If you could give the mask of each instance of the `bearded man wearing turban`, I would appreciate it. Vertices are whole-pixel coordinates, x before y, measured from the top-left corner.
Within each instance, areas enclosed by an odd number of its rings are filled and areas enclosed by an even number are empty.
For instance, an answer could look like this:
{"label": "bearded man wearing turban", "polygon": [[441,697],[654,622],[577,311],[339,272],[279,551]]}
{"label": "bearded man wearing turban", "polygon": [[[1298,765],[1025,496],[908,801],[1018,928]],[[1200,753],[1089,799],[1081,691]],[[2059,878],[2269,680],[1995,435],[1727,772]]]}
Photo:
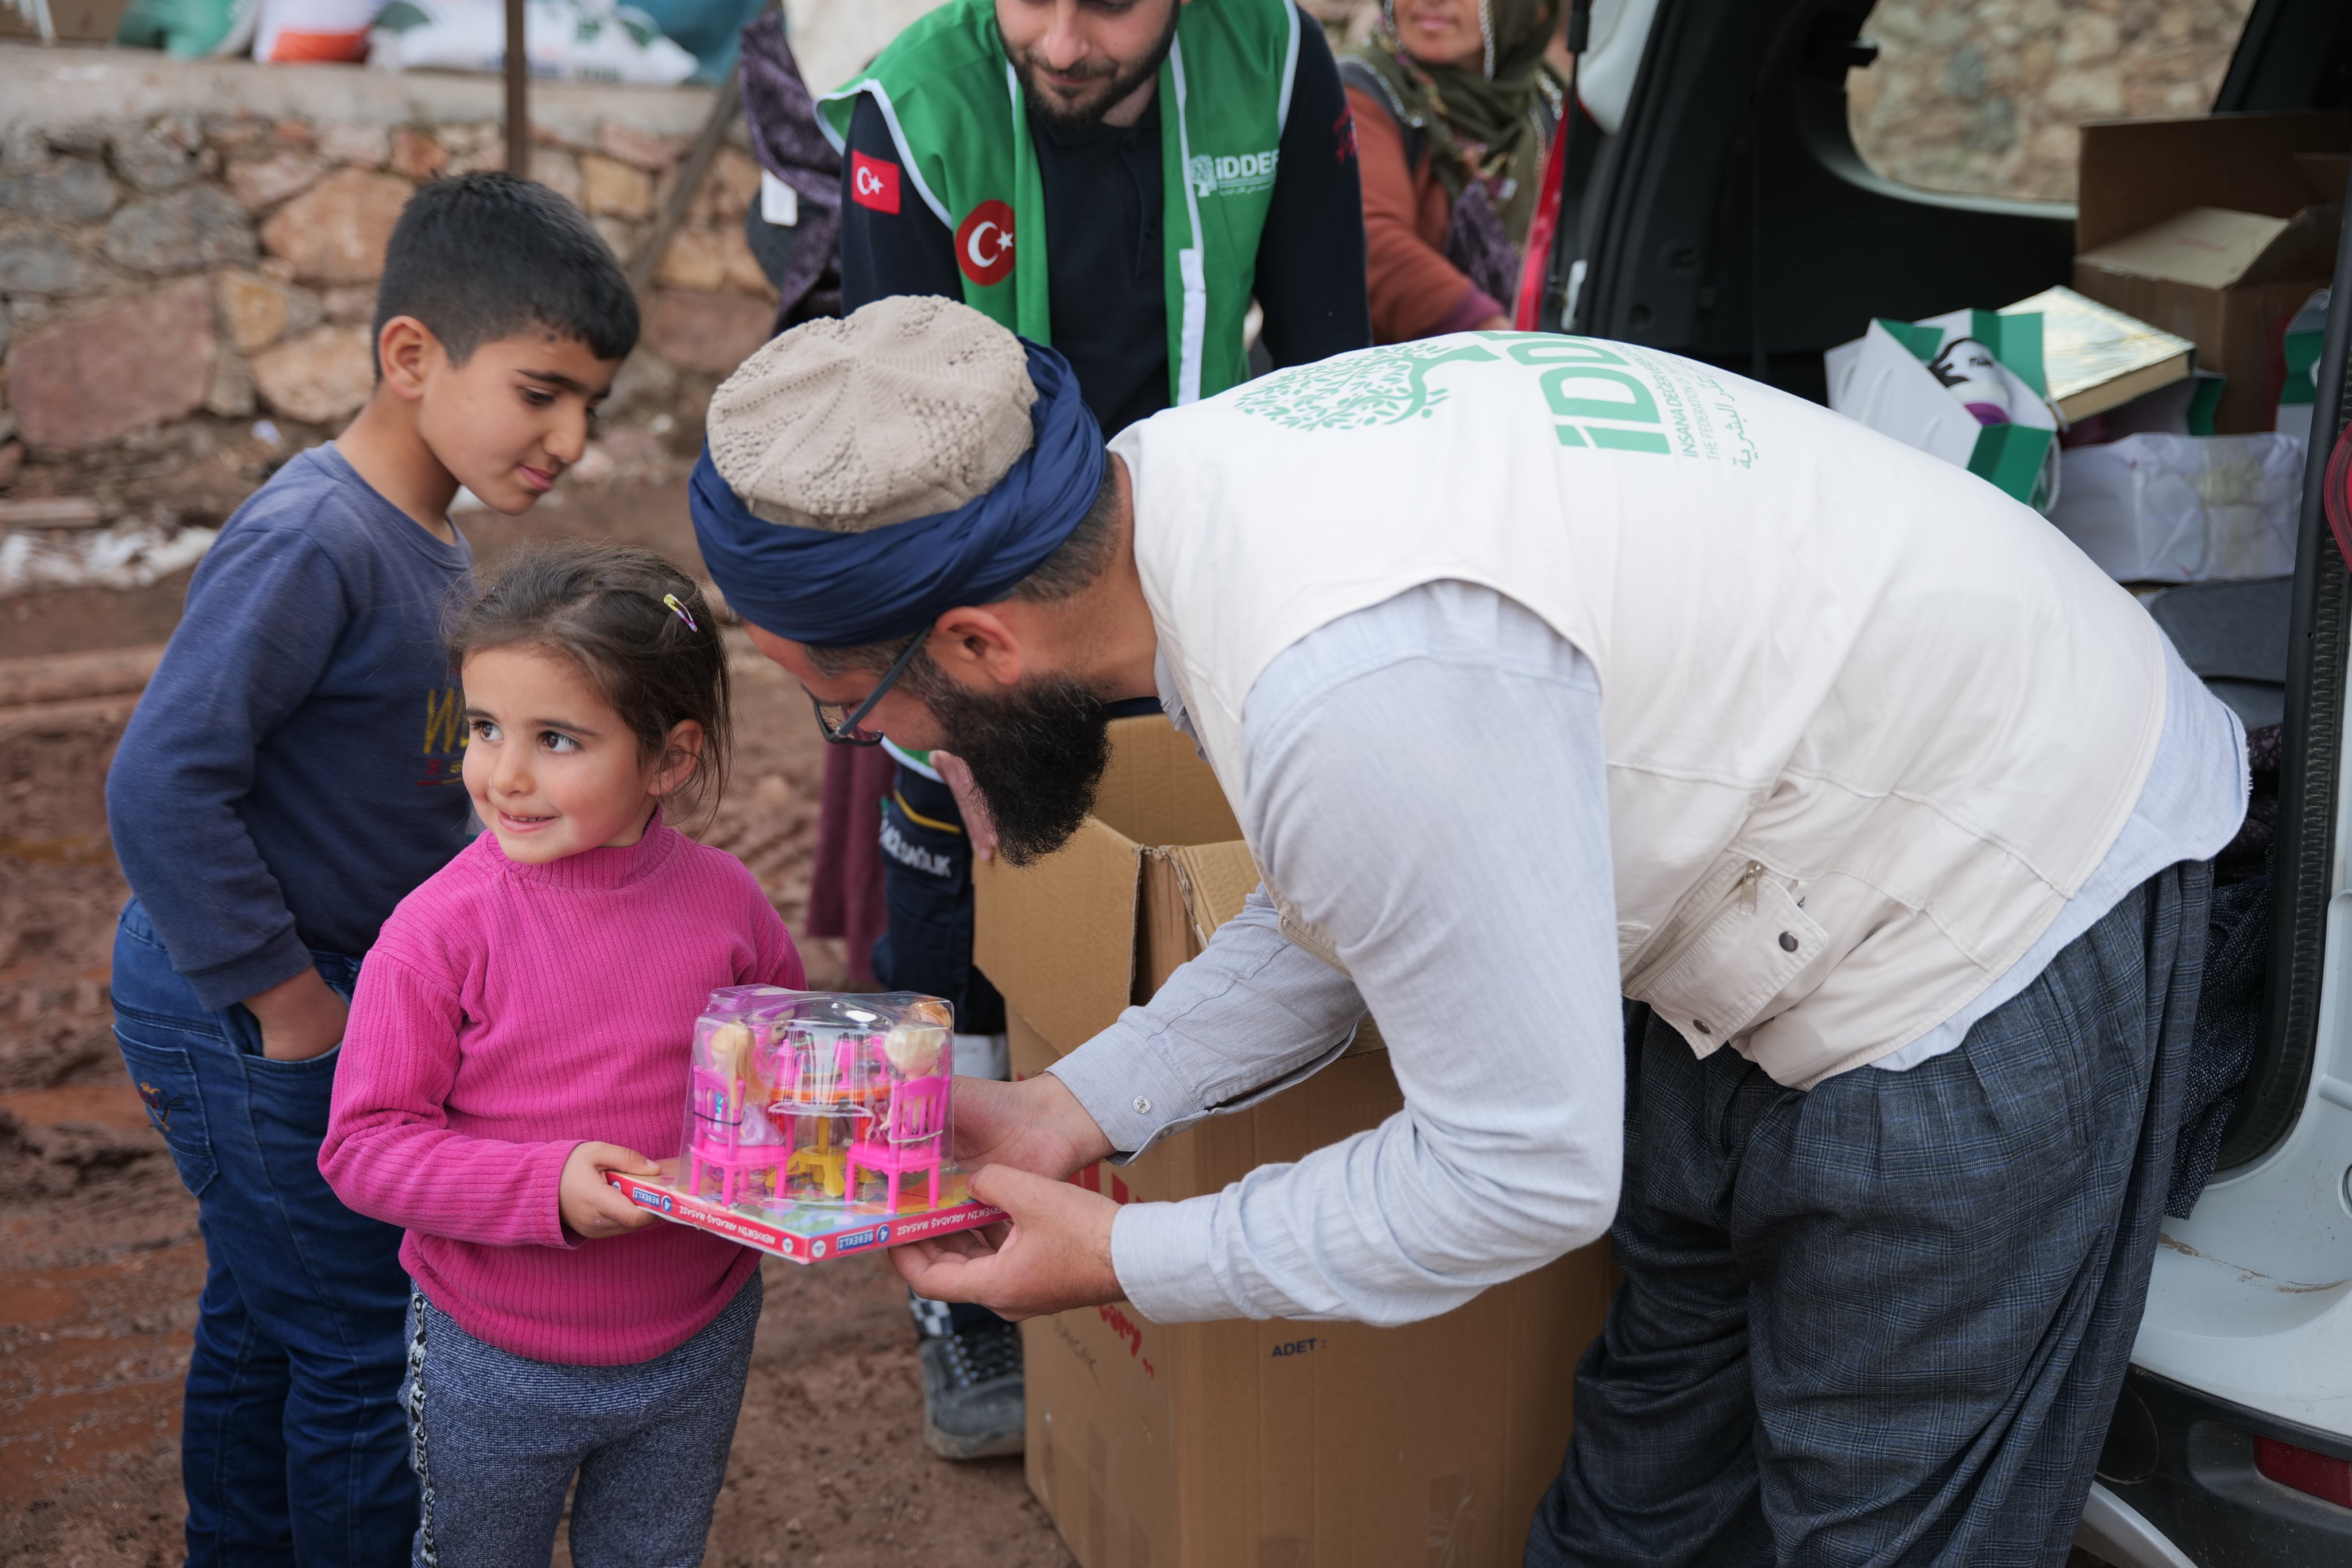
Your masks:
{"label": "bearded man wearing turban", "polygon": [[[2035,513],[1969,474],[1769,387],[1635,344],[1491,330],[1362,351],[1261,379],[1101,438],[1059,357],[958,304],[892,299],[777,339],[716,394],[692,504],[706,561],[760,648],[803,683],[836,736],[871,727],[964,757],[1013,860],[1048,853],[1077,828],[1107,762],[1106,705],[1153,694],[1215,769],[1265,879],[1239,915],[1151,998],[1033,1081],[959,1084],[957,1149],[1010,1228],[913,1243],[893,1257],[921,1294],[1023,1315],[1123,1299],[1157,1322],[1239,1317],[1419,1320],[1608,1233],[1627,1279],[1579,1374],[1572,1446],[1528,1537],[1530,1563],[1812,1562],[2055,1564],[2064,1558],[2134,1340],[2188,1096],[2211,864],[2245,811],[2243,734],[2135,601]],[[1065,1178],[1291,1083],[1338,1056],[1368,1010],[1378,1018],[1405,1105],[1380,1126],[1185,1202],[1117,1204]]]}

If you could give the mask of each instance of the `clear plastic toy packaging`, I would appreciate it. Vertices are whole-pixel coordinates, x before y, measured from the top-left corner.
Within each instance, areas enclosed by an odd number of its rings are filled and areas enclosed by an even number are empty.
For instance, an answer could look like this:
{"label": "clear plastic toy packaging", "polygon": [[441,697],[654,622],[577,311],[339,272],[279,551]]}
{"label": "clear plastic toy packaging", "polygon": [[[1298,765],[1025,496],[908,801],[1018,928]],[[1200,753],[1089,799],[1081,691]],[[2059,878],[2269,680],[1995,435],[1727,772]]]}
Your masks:
{"label": "clear plastic toy packaging", "polygon": [[661,1182],[608,1173],[608,1180],[638,1205],[668,1218],[803,1263],[991,1223],[1003,1212],[968,1198],[965,1173],[952,1163],[952,1011],[940,998],[910,993],[856,994],[737,986],[715,991],[697,1023],[681,1142],[674,1170]]}

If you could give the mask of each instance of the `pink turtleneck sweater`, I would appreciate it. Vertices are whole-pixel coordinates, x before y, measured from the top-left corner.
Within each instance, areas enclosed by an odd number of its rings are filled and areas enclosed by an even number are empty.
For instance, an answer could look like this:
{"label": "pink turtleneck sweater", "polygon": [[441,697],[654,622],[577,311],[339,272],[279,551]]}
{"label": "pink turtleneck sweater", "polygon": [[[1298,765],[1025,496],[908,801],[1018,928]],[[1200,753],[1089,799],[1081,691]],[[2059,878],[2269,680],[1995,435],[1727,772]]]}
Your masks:
{"label": "pink turtleneck sweater", "polygon": [[583,1365],[647,1361],[682,1343],[722,1310],[759,1260],[750,1249],[666,1222],[587,1242],[561,1223],[560,1171],[578,1143],[602,1140],[667,1160],[681,1142],[693,1026],[713,988],[746,983],[803,988],[803,967],[785,927],[747,869],[728,853],[696,843],[656,818],[636,846],[595,849],[539,866],[510,862],[488,831],[399,904],[364,961],[341,1057],[320,1168],[351,1208],[408,1228],[400,1259],[432,1303],[476,1338],[530,1359]]}

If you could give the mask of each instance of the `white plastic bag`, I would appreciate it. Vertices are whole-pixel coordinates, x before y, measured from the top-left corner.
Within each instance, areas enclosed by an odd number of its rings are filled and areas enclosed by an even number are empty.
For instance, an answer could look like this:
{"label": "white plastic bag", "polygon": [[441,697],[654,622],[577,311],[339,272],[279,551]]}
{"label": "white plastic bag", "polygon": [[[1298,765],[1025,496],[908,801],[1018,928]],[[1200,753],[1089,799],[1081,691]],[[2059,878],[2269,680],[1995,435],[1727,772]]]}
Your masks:
{"label": "white plastic bag", "polygon": [[[529,0],[524,16],[530,75],[538,78],[671,86],[685,80],[697,70],[697,57],[660,33],[642,10],[608,0]],[[377,18],[368,57],[370,66],[391,69],[437,68],[496,73],[504,68],[505,14],[499,0],[391,0]]]}
{"label": "white plastic bag", "polygon": [[2210,437],[2147,434],[2063,453],[2063,489],[2050,519],[2103,569],[2118,580],[2184,582],[2280,576],[2293,571],[2305,447],[2293,434],[2270,434]]}

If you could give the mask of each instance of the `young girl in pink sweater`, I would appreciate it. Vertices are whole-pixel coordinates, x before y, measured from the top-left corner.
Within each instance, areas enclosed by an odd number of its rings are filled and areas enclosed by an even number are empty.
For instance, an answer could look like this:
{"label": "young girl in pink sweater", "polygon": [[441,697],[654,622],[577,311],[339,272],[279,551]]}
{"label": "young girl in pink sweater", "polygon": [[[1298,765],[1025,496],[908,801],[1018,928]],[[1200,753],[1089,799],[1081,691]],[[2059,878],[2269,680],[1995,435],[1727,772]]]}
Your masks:
{"label": "young girl in pink sweater", "polygon": [[678,1145],[693,1026],[712,988],[748,983],[803,987],[803,968],[784,926],[744,865],[666,823],[663,808],[708,804],[721,788],[728,724],[728,664],[714,619],[689,579],[651,552],[571,543],[526,552],[452,622],[448,642],[467,704],[464,782],[488,831],[398,906],[366,957],[352,1008],[320,1167],[350,1207],[407,1228],[400,1257],[414,1281],[404,1398],[424,1500],[413,1561],[457,1568],[545,1563],[574,1473],[571,1550],[583,1568],[698,1562],[728,1458],[761,1301],[756,1252],[653,1218],[605,1185],[606,1170],[650,1175]]}

